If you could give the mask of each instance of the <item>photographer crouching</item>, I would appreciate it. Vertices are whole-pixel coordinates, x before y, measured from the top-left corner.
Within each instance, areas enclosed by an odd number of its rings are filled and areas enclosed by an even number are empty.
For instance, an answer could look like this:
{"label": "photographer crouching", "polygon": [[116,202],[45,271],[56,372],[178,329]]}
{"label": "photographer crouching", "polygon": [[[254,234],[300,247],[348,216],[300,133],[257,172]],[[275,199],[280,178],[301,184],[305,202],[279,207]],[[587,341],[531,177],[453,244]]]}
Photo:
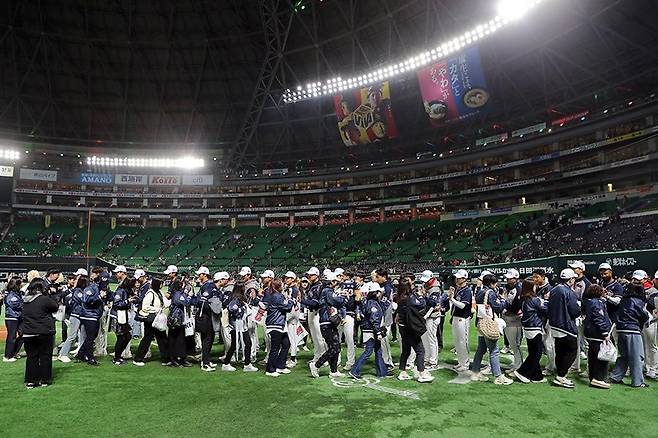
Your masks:
{"label": "photographer crouching", "polygon": [[34,278],[30,283],[23,298],[24,303],[23,308],[21,327],[26,354],[25,385],[28,389],[52,384],[52,356],[55,334],[55,320],[52,314],[58,310],[58,305],[56,299],[49,295],[49,291],[41,278]]}

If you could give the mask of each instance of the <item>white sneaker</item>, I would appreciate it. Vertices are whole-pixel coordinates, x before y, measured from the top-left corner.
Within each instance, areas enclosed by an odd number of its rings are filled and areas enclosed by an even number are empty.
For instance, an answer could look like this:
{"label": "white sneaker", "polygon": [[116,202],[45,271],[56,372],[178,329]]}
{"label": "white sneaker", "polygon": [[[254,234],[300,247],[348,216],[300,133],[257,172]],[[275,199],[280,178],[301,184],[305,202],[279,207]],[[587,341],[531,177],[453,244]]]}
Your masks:
{"label": "white sneaker", "polygon": [[531,380],[522,375],[517,371],[515,369],[514,374],[518,380],[525,384],[529,384],[531,381]]}
{"label": "white sneaker", "polygon": [[489,378],[481,373],[481,372],[477,373],[473,373],[470,377],[470,380],[475,381],[480,381],[485,382],[489,381]]}
{"label": "white sneaker", "polygon": [[354,364],[346,364],[343,368],[344,371],[350,371],[353,365]]}
{"label": "white sneaker", "polygon": [[146,366],[144,362],[141,362],[133,360],[133,365],[140,367]]}
{"label": "white sneaker", "polygon": [[508,378],[503,374],[501,374],[494,380],[494,384],[499,385],[509,385],[513,383],[513,380]]}
{"label": "white sneaker", "polygon": [[454,371],[459,373],[461,372],[465,372],[469,371],[469,368],[466,366],[462,366],[458,365],[453,368]]}
{"label": "white sneaker", "polygon": [[575,387],[574,383],[570,380],[564,377],[562,377],[556,376],[553,382],[555,385],[566,388],[573,388]]}
{"label": "white sneaker", "polygon": [[411,380],[413,378],[406,372],[408,371],[401,371],[398,376],[398,380],[403,381]]}
{"label": "white sneaker", "polygon": [[201,368],[202,371],[207,372],[212,372],[216,371],[216,368],[214,368],[208,365],[202,365]]}
{"label": "white sneaker", "polygon": [[63,363],[70,363],[71,361],[71,359],[67,356],[59,356],[57,359]]}
{"label": "white sneaker", "polygon": [[319,376],[318,368],[316,367],[314,362],[309,362],[309,366],[310,372],[312,377],[316,378],[320,377]]}
{"label": "white sneaker", "polygon": [[433,381],[435,379],[434,378],[427,369],[419,374],[419,376],[417,380],[419,383],[428,383]]}
{"label": "white sneaker", "polygon": [[14,357],[9,358],[3,357],[3,362],[12,363],[10,362],[15,362],[18,360]]}
{"label": "white sneaker", "polygon": [[302,350],[306,352],[310,351],[308,347],[304,345],[302,348]]}
{"label": "white sneaker", "polygon": [[542,371],[542,375],[547,376],[551,375],[555,372],[553,370],[545,369]]}
{"label": "white sneaker", "polygon": [[258,368],[257,368],[251,364],[243,366],[243,371],[246,372],[254,372],[258,371]]}
{"label": "white sneaker", "polygon": [[273,377],[277,377],[281,375],[277,372],[266,372],[265,375],[268,376]]}
{"label": "white sneaker", "polygon": [[486,375],[492,375],[491,367],[490,366],[486,366],[485,368],[481,370],[481,374]]}
{"label": "white sneaker", "polygon": [[287,368],[283,368],[285,369],[277,369],[276,372],[280,374],[290,374],[291,372],[291,370]]}
{"label": "white sneaker", "polygon": [[428,364],[430,365],[426,365],[425,370],[430,372],[432,371],[436,371],[438,368],[436,364]]}
{"label": "white sneaker", "polygon": [[225,364],[223,365],[222,366],[222,371],[226,371],[231,372],[236,371],[236,368],[234,367],[230,364]]}
{"label": "white sneaker", "polygon": [[606,382],[595,379],[592,379],[590,382],[590,386],[591,386],[603,389],[608,389],[610,388],[610,384]]}
{"label": "white sneaker", "polygon": [[328,374],[330,375],[328,376],[335,378],[342,377],[345,375],[339,371],[336,372]]}
{"label": "white sneaker", "polygon": [[580,355],[581,360],[587,360],[588,358],[586,353],[582,351],[581,350]]}
{"label": "white sneaker", "polygon": [[217,364],[213,362],[209,362],[208,365],[209,366],[213,368],[217,368]]}
{"label": "white sneaker", "polygon": [[297,363],[296,361],[288,360],[286,363],[286,367],[289,368],[293,368],[295,367]]}

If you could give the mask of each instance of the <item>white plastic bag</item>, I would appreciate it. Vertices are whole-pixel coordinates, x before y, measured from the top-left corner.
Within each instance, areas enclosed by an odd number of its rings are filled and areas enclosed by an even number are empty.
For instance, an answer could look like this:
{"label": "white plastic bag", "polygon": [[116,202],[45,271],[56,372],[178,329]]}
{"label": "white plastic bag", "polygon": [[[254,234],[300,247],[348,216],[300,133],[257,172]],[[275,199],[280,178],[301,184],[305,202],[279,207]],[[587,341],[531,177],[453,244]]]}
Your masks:
{"label": "white plastic bag", "polygon": [[599,360],[604,361],[611,362],[615,362],[617,358],[617,350],[613,343],[609,340],[604,340],[601,344],[597,357]]}
{"label": "white plastic bag", "polygon": [[159,312],[155,317],[153,323],[152,322],[152,327],[160,331],[166,331],[167,327],[167,317],[163,312]]}
{"label": "white plastic bag", "polygon": [[185,333],[183,334],[187,337],[192,336],[194,336],[195,332],[195,320],[189,315],[187,310],[185,310],[184,313],[184,317],[183,324]]}

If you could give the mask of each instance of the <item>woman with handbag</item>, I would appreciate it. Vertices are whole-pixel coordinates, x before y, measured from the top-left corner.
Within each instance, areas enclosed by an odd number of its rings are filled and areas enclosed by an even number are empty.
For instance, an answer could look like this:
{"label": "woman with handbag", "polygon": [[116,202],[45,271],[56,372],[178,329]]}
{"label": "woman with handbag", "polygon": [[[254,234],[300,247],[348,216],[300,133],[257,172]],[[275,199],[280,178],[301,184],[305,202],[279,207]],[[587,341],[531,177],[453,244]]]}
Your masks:
{"label": "woman with handbag", "polygon": [[135,317],[136,321],[144,322],[144,336],[141,340],[135,357],[132,363],[136,366],[144,366],[144,359],[154,337],[157,341],[162,365],[166,366],[170,364],[167,337],[166,332],[158,330],[153,327],[153,323],[157,315],[162,312],[165,305],[165,301],[163,295],[160,290],[162,285],[162,280],[154,278],[151,282],[149,290],[145,294],[141,304],[141,308]]}
{"label": "woman with handbag", "polygon": [[487,274],[482,279],[483,287],[477,291],[475,298],[477,308],[476,325],[478,329],[478,345],[470,369],[472,373],[471,380],[488,381],[489,378],[480,373],[482,359],[486,351],[489,350],[489,360],[492,373],[495,376],[494,383],[498,385],[509,385],[514,382],[505,376],[501,370],[499,358],[499,349],[497,343],[498,339],[501,335],[498,323],[494,318],[494,314],[500,314],[505,307],[505,301],[499,299],[496,291],[497,281],[495,275]]}
{"label": "woman with handbag", "polygon": [[171,300],[167,322],[168,332],[168,344],[170,359],[168,366],[173,367],[190,367],[193,365],[186,360],[187,352],[185,337],[185,326],[184,328],[185,315],[191,303],[191,288],[187,293],[183,288],[182,282],[171,282],[169,293]]}
{"label": "woman with handbag", "polygon": [[514,374],[521,383],[543,383],[547,381],[543,376],[540,362],[542,354],[544,330],[544,322],[547,316],[547,305],[543,298],[537,296],[537,287],[532,279],[528,278],[522,282],[520,295],[522,316],[521,321],[523,335],[526,339],[528,354],[519,368],[514,371]]}
{"label": "woman with handbag", "polygon": [[606,294],[605,289],[598,285],[591,285],[583,292],[583,305],[585,317],[584,322],[584,333],[589,345],[588,356],[588,374],[591,386],[604,389],[608,389],[611,386],[607,383],[608,369],[609,362],[598,358],[599,352],[603,343],[610,342],[610,333],[612,328],[612,324],[608,315],[605,296]]}
{"label": "woman with handbag", "polygon": [[112,298],[112,307],[110,316],[115,322],[116,344],[115,342],[113,365],[121,365],[125,363],[122,354],[131,341],[131,331],[128,317],[128,313],[136,297],[134,292],[136,281],[137,280],[125,277],[121,283],[115,291]]}

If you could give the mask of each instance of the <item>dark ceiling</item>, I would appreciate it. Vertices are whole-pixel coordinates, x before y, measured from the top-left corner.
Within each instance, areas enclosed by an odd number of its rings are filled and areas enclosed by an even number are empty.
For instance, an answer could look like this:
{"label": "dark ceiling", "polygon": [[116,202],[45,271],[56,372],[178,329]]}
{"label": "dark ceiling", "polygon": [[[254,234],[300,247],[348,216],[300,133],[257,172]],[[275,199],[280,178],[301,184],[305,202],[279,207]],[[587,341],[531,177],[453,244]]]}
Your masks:
{"label": "dark ceiling", "polygon": [[530,15],[479,44],[491,96],[493,110],[467,122],[432,130],[425,118],[414,73],[396,78],[392,83],[393,108],[401,134],[398,140],[350,151],[340,142],[330,97],[289,105],[281,104],[281,90],[313,80],[356,73],[412,55],[495,15],[494,0],[306,0],[302,11],[297,0],[77,0],[5,1],[0,14],[0,136],[73,144],[102,141],[106,145],[192,143],[203,149],[223,150],[227,165],[240,168],[286,165],[297,159],[339,162],[372,153],[403,154],[440,145],[447,138],[489,135],[494,124],[516,127],[546,119],[547,114],[562,114],[653,90],[656,84],[658,33],[654,1],[648,0],[546,0]]}

